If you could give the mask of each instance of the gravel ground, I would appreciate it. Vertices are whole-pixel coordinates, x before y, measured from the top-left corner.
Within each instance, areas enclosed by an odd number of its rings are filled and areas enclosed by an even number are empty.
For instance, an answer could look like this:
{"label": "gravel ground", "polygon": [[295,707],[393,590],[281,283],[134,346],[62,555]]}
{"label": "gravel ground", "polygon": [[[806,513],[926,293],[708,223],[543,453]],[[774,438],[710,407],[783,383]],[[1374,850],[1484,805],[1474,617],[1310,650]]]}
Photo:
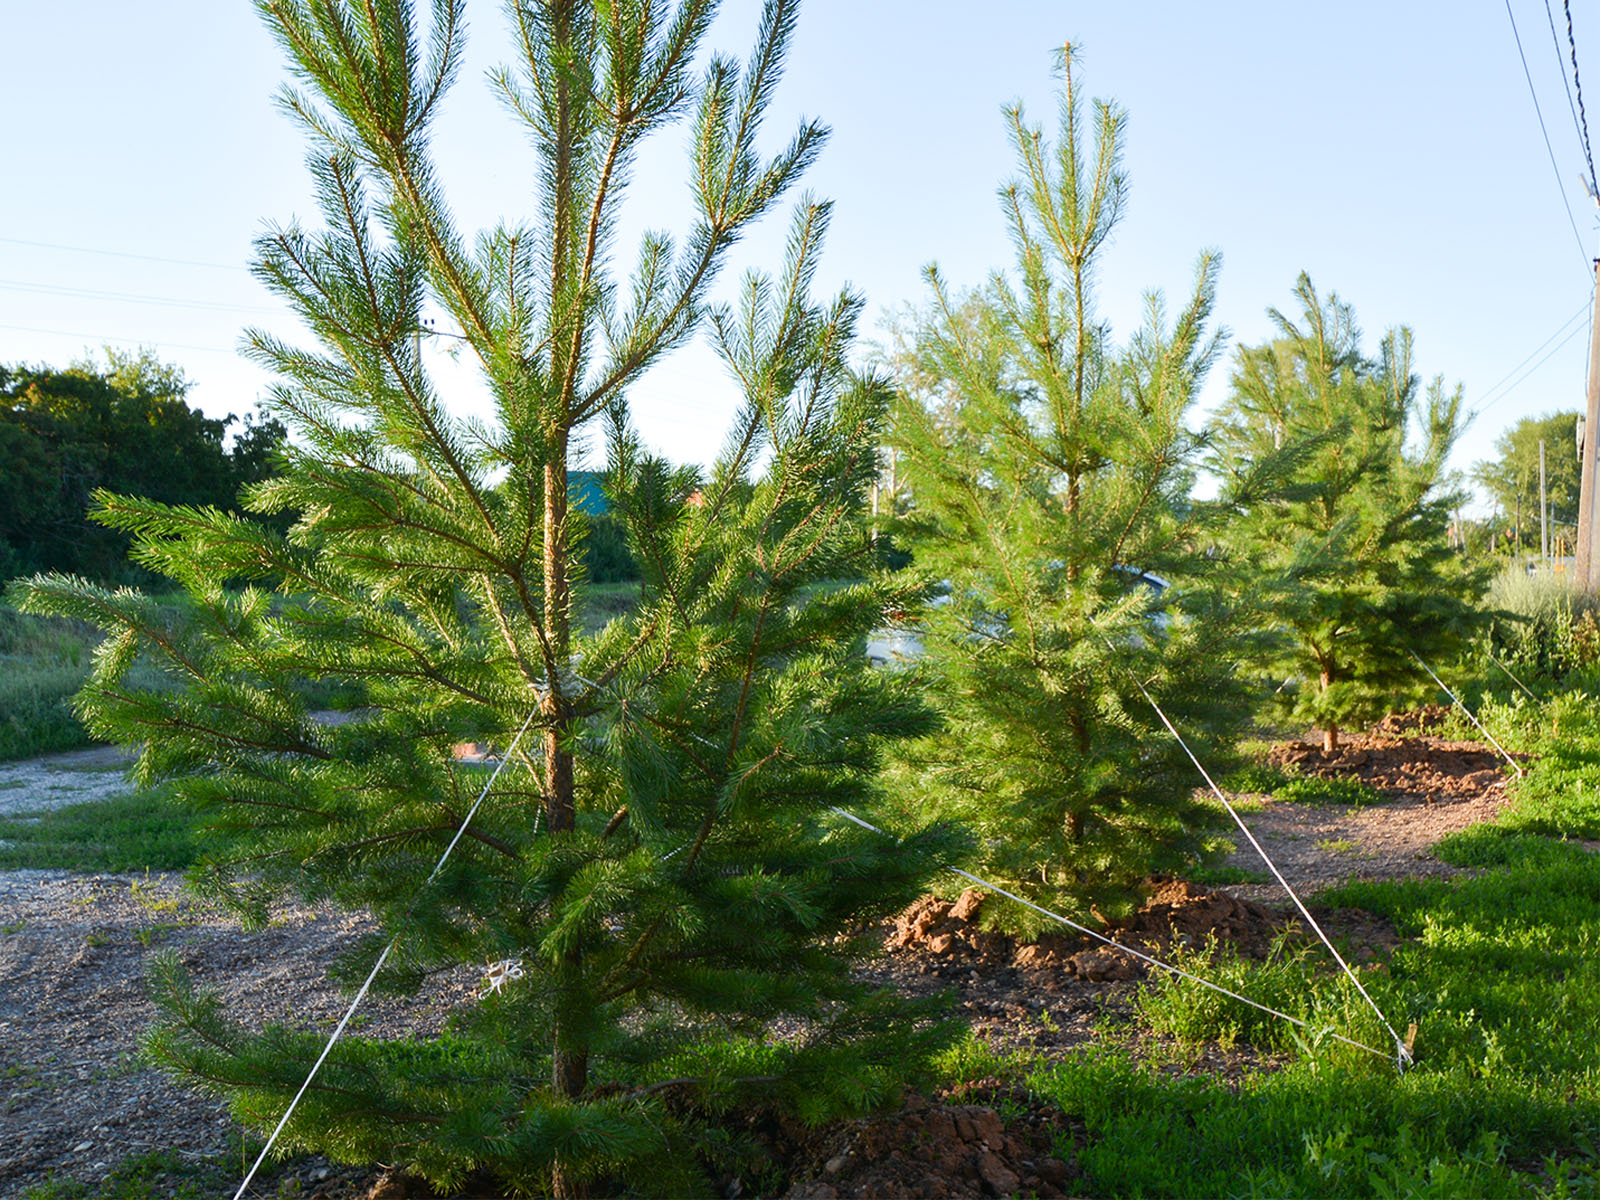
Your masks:
{"label": "gravel ground", "polygon": [[[371,926],[369,921],[329,910],[286,908],[266,930],[246,933],[232,917],[195,903],[182,892],[180,876],[76,876],[54,870],[0,873],[0,1197],[11,1197],[54,1174],[92,1183],[127,1156],[165,1148],[193,1158],[239,1157],[240,1132],[215,1101],[183,1091],[136,1059],[138,1036],[156,1017],[143,983],[151,955],[174,949],[198,983],[216,988],[235,1015],[248,1022],[281,1021],[302,1028],[331,1029],[348,1002],[325,977],[337,954]],[[371,998],[362,1006],[362,1034],[382,1036],[437,1029],[452,1004],[468,1001],[480,972],[468,966],[406,1002]]]}
{"label": "gravel ground", "polygon": [[[176,950],[198,983],[216,987],[235,1016],[248,1024],[279,1020],[304,1028],[331,1029],[347,1002],[325,975],[340,951],[371,927],[365,919],[327,909],[284,908],[266,930],[247,934],[232,917],[185,896],[176,875],[82,876],[54,871],[0,872],[0,1200],[55,1175],[94,1183],[125,1157],[170,1148],[195,1159],[239,1159],[240,1133],[215,1102],[182,1090],[136,1059],[138,1037],[156,1015],[143,984],[150,957],[164,949]],[[1455,870],[1431,857],[1428,849],[1444,834],[1494,817],[1505,798],[1497,781],[1473,795],[1453,790],[1448,798],[1408,797],[1360,810],[1267,802],[1245,818],[1293,884],[1310,892],[1347,879],[1452,874]],[[888,961],[872,969],[880,978],[912,992],[955,984],[968,1016],[991,1043],[1060,1053],[1091,1038],[1100,1019],[1125,1012],[1133,984],[1098,984],[1040,995],[1007,979],[982,980],[922,963]],[[36,809],[109,795],[125,787],[116,751],[95,750],[0,766],[0,812]],[[382,1036],[437,1029],[452,1006],[470,1002],[481,971],[469,964],[408,1001],[368,1000],[361,1033]],[[1236,895],[1280,903],[1282,891],[1273,884],[1229,888]],[[1246,844],[1232,862],[1253,871],[1262,866]],[[1224,1072],[1251,1063],[1213,1063]]]}
{"label": "gravel ground", "polygon": [[125,773],[133,758],[117,747],[102,746],[89,749],[0,764],[0,816],[60,807],[81,802],[104,800],[130,789]]}

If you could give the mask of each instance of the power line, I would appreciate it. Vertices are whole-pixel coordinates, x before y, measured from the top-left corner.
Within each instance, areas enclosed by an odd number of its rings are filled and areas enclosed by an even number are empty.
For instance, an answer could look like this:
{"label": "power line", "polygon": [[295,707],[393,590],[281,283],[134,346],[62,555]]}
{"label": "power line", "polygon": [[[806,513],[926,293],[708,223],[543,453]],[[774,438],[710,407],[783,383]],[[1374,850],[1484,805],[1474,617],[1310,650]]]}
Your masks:
{"label": "power line", "polygon": [[78,253],[220,270],[248,271],[248,268],[238,265],[142,254],[6,237],[0,237],[0,243]]}
{"label": "power line", "polygon": [[96,342],[108,343],[119,343],[136,346],[152,345],[169,349],[180,349],[237,356],[238,351],[234,349],[169,342],[164,340],[138,339],[76,331],[69,331],[4,324],[0,324],[0,330],[85,339]]}
{"label": "power line", "polygon": [[1584,266],[1586,276],[1590,275],[1590,258],[1577,227],[1566,193],[1566,189],[1561,182],[1561,173],[1554,154],[1532,79],[1509,0],[1505,0],[1505,7],[1511,23],[1514,37],[1544,141],[1557,182],[1563,205],[1566,211]]}
{"label": "power line", "polygon": [[1563,334],[1573,322],[1589,311],[1590,300],[1587,300],[1571,315],[1543,342],[1526,355],[1518,364],[1505,373],[1503,377],[1483,391],[1481,399],[1488,397],[1519,372],[1526,363],[1535,357],[1552,342]]}
{"label": "power line", "polygon": [[1600,202],[1600,181],[1596,177],[1581,90],[1581,86],[1570,5],[1570,0],[1563,0],[1572,65],[1573,87],[1576,97],[1585,157],[1589,169],[1591,190],[1598,204]]}
{"label": "power line", "polygon": [[[1575,318],[1570,318],[1554,335],[1529,355],[1498,383],[1486,391],[1474,414],[1480,415],[1491,407],[1507,397],[1529,378],[1553,356],[1580,333],[1586,332],[1588,324],[1578,324],[1561,336],[1562,330],[1566,330]],[[1561,340],[1555,344],[1526,371],[1522,370],[1525,365],[1548,346],[1558,336]],[[1514,376],[1519,376],[1496,395],[1493,394]]]}
{"label": "power line", "polygon": [[1568,77],[1566,61],[1553,16],[1550,0],[1544,0],[1549,30],[1552,38],[1552,43],[1569,105],[1569,112],[1580,147],[1587,153],[1583,127],[1573,97],[1571,83]]}
{"label": "power line", "polygon": [[177,297],[148,295],[6,279],[0,279],[0,289],[76,298],[108,300],[116,302],[200,309],[200,310],[281,315],[281,310],[261,306],[206,300],[190,300]]}

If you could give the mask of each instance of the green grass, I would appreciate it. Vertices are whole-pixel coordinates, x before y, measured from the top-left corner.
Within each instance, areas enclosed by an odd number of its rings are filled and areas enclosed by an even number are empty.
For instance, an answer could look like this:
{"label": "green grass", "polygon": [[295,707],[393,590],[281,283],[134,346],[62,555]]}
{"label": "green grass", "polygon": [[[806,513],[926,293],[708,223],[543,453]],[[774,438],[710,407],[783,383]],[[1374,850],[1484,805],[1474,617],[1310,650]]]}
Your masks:
{"label": "green grass", "polygon": [[0,762],[75,748],[88,744],[88,736],[72,711],[70,701],[87,676],[93,646],[98,639],[87,627],[75,622],[27,616],[0,603]]}
{"label": "green grass", "polygon": [[[1439,856],[1479,873],[1458,879],[1351,884],[1319,897],[1328,906],[1362,908],[1389,920],[1404,940],[1387,962],[1359,969],[1363,984],[1399,1031],[1417,1022],[1416,1066],[1400,1075],[1391,1060],[1344,1047],[1324,1034],[1306,1032],[1179,978],[1151,981],[1137,999],[1138,1026],[1176,1039],[1172,1055],[1117,1042],[1027,1072],[1031,1087],[1085,1123],[1081,1191],[1090,1196],[1600,1196],[1600,858],[1567,838],[1600,835],[1600,699],[1570,694],[1542,706],[1508,704],[1489,714],[1496,736],[1537,754],[1500,824],[1469,829],[1442,842]],[[1211,946],[1191,954],[1187,964],[1196,973],[1274,1007],[1387,1052],[1391,1043],[1380,1024],[1323,951],[1280,948],[1266,963],[1240,961]],[[1174,1077],[1172,1067],[1194,1061],[1191,1045],[1210,1041],[1247,1044],[1289,1057],[1288,1066],[1229,1079],[1205,1074]]]}
{"label": "green grass", "polygon": [[1319,776],[1294,774],[1264,763],[1249,763],[1231,772],[1220,781],[1221,789],[1233,795],[1267,795],[1279,800],[1298,803],[1351,805],[1360,806],[1382,802],[1383,795],[1363,782],[1349,777],[1324,778]]}
{"label": "green grass", "polygon": [[1272,876],[1265,871],[1218,865],[1199,864],[1186,871],[1185,875],[1192,883],[1213,888],[1245,884],[1263,884],[1272,882]]}
{"label": "green grass", "polygon": [[595,634],[615,617],[631,611],[638,605],[640,585],[636,580],[610,583],[584,583],[580,590],[581,607],[578,612],[578,626],[584,634]]}
{"label": "green grass", "polygon": [[[1224,776],[1220,782],[1220,787],[1229,794],[1270,795],[1291,781],[1291,776],[1280,769],[1264,763],[1248,763]],[[1263,746],[1260,753],[1265,754],[1267,748]]]}
{"label": "green grass", "polygon": [[194,815],[178,807],[169,797],[167,789],[159,787],[101,801],[80,803],[46,811],[0,818],[0,869],[47,868],[91,872],[126,872],[144,870],[182,870],[193,864],[197,855]]}
{"label": "green grass", "polygon": [[1353,806],[1358,807],[1380,803],[1385,799],[1380,792],[1360,780],[1345,776],[1327,778],[1311,775],[1293,777],[1274,791],[1275,799],[1294,803]]}
{"label": "green grass", "polygon": [[[87,678],[99,634],[84,623],[27,615],[0,602],[0,763],[87,747],[93,743],[73,709],[72,700]],[[634,608],[640,591],[637,582],[584,584],[577,625],[585,633],[595,633],[613,618]],[[350,709],[360,707],[366,700],[361,690],[338,681],[305,679],[294,689],[311,709]],[[163,604],[175,607],[186,603],[181,593],[158,597]],[[164,681],[136,670],[136,682],[158,686]]]}

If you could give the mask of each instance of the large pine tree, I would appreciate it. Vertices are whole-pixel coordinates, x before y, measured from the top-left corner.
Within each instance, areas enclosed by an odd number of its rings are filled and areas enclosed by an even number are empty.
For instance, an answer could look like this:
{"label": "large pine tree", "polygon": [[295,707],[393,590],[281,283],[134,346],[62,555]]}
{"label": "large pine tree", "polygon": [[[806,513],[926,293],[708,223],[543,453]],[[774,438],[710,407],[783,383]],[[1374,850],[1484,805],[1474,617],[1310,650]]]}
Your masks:
{"label": "large pine tree", "polygon": [[1269,343],[1239,349],[1229,395],[1215,420],[1213,469],[1225,481],[1249,478],[1267,461],[1290,461],[1289,489],[1249,509],[1229,530],[1230,551],[1257,573],[1281,639],[1270,663],[1292,686],[1279,691],[1292,717],[1322,730],[1324,752],[1336,751],[1340,729],[1368,721],[1427,696],[1432,687],[1416,656],[1436,664],[1461,648],[1478,619],[1473,603],[1484,584],[1483,572],[1450,547],[1449,524],[1463,497],[1446,463],[1462,425],[1460,389],[1447,390],[1438,376],[1425,389],[1412,368],[1412,332],[1403,326],[1385,333],[1376,358],[1366,356],[1352,309],[1334,294],[1322,298],[1304,273],[1295,284],[1298,319],[1270,310],[1280,335]]}
{"label": "large pine tree", "polygon": [[[902,527],[920,567],[948,596],[927,609],[927,673],[947,718],[943,732],[920,745],[910,764],[932,810],[970,820],[983,837],[985,868],[1039,898],[1097,904],[1109,916],[1151,871],[1179,868],[1202,846],[1214,812],[1195,797],[1197,774],[1139,691],[1142,682],[1208,756],[1224,748],[1249,709],[1232,665],[1241,623],[1223,562],[1206,554],[1214,508],[1189,499],[1199,441],[1185,422],[1220,343],[1208,329],[1218,259],[1202,255],[1194,292],[1173,319],[1153,294],[1144,326],[1121,348],[1093,304],[1101,257],[1124,207],[1127,183],[1119,161],[1126,118],[1116,105],[1079,99],[1070,47],[1061,64],[1060,130],[1053,145],[1015,107],[1007,114],[1020,176],[1000,192],[1016,269],[961,297],[930,267],[931,300],[903,333],[895,450],[910,509]],[[1158,597],[1147,571],[1173,586]]]}
{"label": "large pine tree", "polygon": [[[850,978],[851,934],[912,897],[954,843],[934,826],[892,842],[839,819],[832,806],[874,812],[879,748],[929,723],[902,680],[864,671],[862,634],[892,594],[876,577],[865,502],[886,402],[884,387],[843,364],[862,302],[847,292],[819,305],[808,298],[829,206],[801,200],[781,273],[748,275],[734,307],[711,307],[708,290],[739,234],[775,206],[823,144],[825,128],[808,123],[770,160],[755,147],[797,15],[794,0],[768,0],[747,66],[718,55],[691,73],[715,6],[710,0],[508,3],[516,63],[497,82],[539,152],[537,219],[466,238],[451,218],[429,134],[462,56],[461,0],[433,0],[423,21],[408,0],[260,0],[300,84],[284,101],[308,131],[322,228],[284,227],[259,240],[257,273],[317,335],[315,349],[252,334],[253,355],[281,377],[272,406],[293,433],[279,476],[250,492],[254,512],[295,514],[289,535],[225,514],[103,494],[100,519],[136,535],[138,561],[183,585],[193,604],[176,626],[143,597],[56,576],[21,589],[29,609],[91,619],[109,633],[80,706],[96,736],[141,744],[140,775],[171,778],[214,835],[199,882],[259,919],[285,893],[373,912],[382,930],[350,956],[355,979],[392,935],[399,940],[378,984],[401,992],[451,964],[523,958],[526,974],[456,1014],[446,1037],[401,1044],[347,1036],[335,1049],[279,1145],[406,1165],[447,1186],[488,1167],[510,1187],[574,1194],[607,1173],[681,1192],[694,1111],[769,1101],[817,1118],[888,1098],[945,1033]],[[271,1128],[322,1045],[315,1033],[240,1029],[174,969],[160,983],[169,1019],[150,1044],[161,1061],[228,1097],[247,1125]],[[705,323],[745,402],[710,473],[672,468],[642,451],[627,419],[628,388]],[[584,524],[568,499],[569,456],[585,430],[607,438],[609,498],[645,578],[640,609],[587,639],[577,629]],[[648,233],[627,282],[607,270],[621,203],[642,138],[689,115],[695,224],[682,239]],[[444,310],[494,399],[492,420],[469,422],[450,411],[417,351],[423,304]],[[508,747],[531,712],[531,732],[437,877],[428,877],[485,779],[451,754],[462,740]],[[360,691],[357,719],[333,727],[315,722],[299,683],[309,679]],[[171,687],[140,690],[126,673],[137,659],[159,667]]]}

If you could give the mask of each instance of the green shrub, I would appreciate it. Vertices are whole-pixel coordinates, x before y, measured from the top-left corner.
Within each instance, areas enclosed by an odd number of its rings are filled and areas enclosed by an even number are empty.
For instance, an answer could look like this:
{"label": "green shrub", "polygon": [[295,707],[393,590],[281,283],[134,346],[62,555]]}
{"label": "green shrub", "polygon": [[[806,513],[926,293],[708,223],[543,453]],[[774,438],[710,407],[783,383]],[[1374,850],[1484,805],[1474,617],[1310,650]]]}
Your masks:
{"label": "green shrub", "polygon": [[1512,568],[1492,581],[1484,605],[1496,613],[1486,630],[1477,638],[1477,648],[1487,661],[1491,656],[1525,682],[1562,682],[1574,673],[1600,668],[1600,596],[1575,589],[1563,575],[1530,575]]}

